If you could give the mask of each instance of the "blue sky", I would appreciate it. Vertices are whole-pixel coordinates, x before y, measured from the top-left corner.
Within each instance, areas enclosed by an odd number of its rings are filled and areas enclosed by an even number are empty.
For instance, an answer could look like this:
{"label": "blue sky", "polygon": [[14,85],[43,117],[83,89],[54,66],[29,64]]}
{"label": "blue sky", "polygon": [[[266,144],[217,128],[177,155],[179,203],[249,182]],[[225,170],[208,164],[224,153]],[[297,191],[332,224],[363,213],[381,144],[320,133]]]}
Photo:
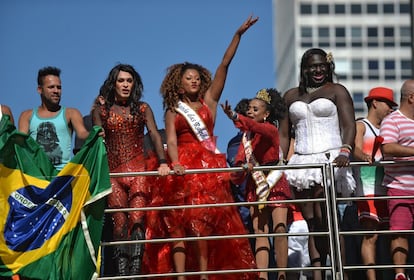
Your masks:
{"label": "blue sky", "polygon": [[[2,85],[0,103],[11,107],[16,123],[21,111],[40,105],[40,98],[36,90],[37,71],[41,68],[49,65],[62,68],[62,105],[79,109],[83,115],[88,114],[101,85],[112,67],[118,63],[127,63],[133,65],[142,77],[144,85],[144,95],[143,100],[149,103],[154,112],[158,127],[164,128],[162,102],[159,90],[166,69],[169,65],[186,61],[201,64],[214,73],[235,31],[249,15],[259,16],[259,20],[243,37],[237,53],[231,65],[221,101],[228,99],[234,107],[241,98],[254,96],[256,91],[265,87],[275,87],[275,73],[272,34],[272,0],[210,0],[206,1],[174,0],[1,0],[0,5],[0,80]],[[237,131],[220,109],[216,123],[215,134],[218,138],[218,146],[224,153],[228,141]]]}

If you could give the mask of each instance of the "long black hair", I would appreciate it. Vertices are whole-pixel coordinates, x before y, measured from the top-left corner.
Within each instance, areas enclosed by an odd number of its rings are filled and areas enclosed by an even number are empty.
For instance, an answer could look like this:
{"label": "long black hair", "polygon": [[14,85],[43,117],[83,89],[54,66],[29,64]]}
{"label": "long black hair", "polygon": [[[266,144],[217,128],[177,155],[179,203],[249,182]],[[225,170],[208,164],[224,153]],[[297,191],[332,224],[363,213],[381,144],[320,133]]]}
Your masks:
{"label": "long black hair", "polygon": [[305,72],[306,68],[308,68],[308,64],[309,58],[313,56],[314,55],[320,55],[323,57],[325,57],[328,68],[327,73],[327,77],[326,81],[329,82],[333,82],[333,77],[337,78],[337,76],[334,70],[335,70],[335,64],[331,53],[327,53],[323,50],[319,48],[312,48],[310,49],[306,50],[301,59],[300,68],[300,73],[299,90],[302,94],[306,92],[306,87],[310,87],[310,81],[308,80],[308,76]]}
{"label": "long black hair", "polygon": [[103,84],[100,89],[100,96],[104,97],[107,110],[112,106],[115,102],[116,89],[115,88],[117,79],[120,71],[128,72],[132,75],[134,82],[129,98],[127,102],[130,106],[130,114],[134,115],[138,114],[139,110],[140,99],[142,98],[143,88],[144,90],[142,80],[140,76],[133,66],[126,64],[119,64],[112,68]]}

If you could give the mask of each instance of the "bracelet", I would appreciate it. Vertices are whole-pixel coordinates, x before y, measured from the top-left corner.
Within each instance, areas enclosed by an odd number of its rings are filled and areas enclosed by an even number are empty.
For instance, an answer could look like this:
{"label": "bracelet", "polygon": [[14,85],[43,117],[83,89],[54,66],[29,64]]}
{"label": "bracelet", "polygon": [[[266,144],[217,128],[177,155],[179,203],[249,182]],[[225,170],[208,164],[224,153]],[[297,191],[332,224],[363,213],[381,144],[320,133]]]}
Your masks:
{"label": "bracelet", "polygon": [[233,110],[231,118],[232,120],[236,120],[238,118],[238,114],[234,111]]}
{"label": "bracelet", "polygon": [[165,159],[159,159],[159,161],[158,161],[160,165],[163,164],[167,164],[167,160]]}
{"label": "bracelet", "polygon": [[349,150],[351,153],[352,149],[352,146],[348,144],[343,144],[341,147],[341,148]]}
{"label": "bracelet", "polygon": [[175,161],[171,163],[171,166],[174,167],[178,165],[182,165],[181,164],[179,161]]}

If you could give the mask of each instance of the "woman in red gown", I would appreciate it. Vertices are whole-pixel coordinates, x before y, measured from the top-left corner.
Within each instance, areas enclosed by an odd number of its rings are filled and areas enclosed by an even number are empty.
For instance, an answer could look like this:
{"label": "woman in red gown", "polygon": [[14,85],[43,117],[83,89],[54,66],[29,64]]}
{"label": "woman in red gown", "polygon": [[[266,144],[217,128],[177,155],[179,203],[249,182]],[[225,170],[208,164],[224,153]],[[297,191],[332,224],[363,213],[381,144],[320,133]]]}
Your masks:
{"label": "woman in red gown", "polygon": [[[158,198],[153,192],[153,201],[163,201],[163,205],[196,205],[234,202],[231,193],[228,173],[185,174],[185,169],[198,169],[223,168],[227,166],[225,155],[220,153],[216,148],[213,132],[219,98],[222,93],[229,65],[235,54],[242,35],[251,26],[257,22],[258,18],[249,17],[237,30],[212,80],[210,72],[202,66],[196,64],[186,63],[175,64],[168,68],[167,74],[161,86],[161,90],[164,100],[167,141],[167,149],[171,164],[177,176],[169,176],[168,181],[160,192]],[[248,269],[255,268],[254,256],[247,238],[234,238],[217,240],[199,240],[191,242],[178,241],[172,243],[170,247],[163,246],[156,254],[150,248],[146,251],[151,272],[166,272],[207,271],[229,269]],[[156,229],[157,225],[153,224],[152,231],[147,232],[153,239],[164,230],[173,238],[190,237],[201,237],[238,234],[247,234],[236,207],[231,207],[201,207],[169,210],[162,214],[165,229]],[[211,274],[203,273],[192,279],[257,279],[257,273]],[[176,279],[190,279],[184,276],[180,276]]]}

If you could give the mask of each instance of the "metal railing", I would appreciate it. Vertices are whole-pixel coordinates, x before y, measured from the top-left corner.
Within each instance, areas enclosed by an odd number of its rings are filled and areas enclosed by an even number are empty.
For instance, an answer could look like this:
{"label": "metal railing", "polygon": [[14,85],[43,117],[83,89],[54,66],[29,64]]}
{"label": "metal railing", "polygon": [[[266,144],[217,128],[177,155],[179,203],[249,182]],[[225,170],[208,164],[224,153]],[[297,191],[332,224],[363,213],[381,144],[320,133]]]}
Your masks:
{"label": "metal railing", "polygon": [[[254,269],[245,269],[195,272],[153,274],[122,276],[112,276],[108,277],[104,276],[97,278],[102,280],[113,279],[155,279],[161,277],[176,277],[181,275],[190,276],[204,274],[208,275],[268,271],[266,272],[291,271],[309,271],[318,270],[330,272],[331,278],[337,280],[343,280],[345,272],[353,270],[380,269],[391,269],[397,267],[414,268],[414,264],[410,264],[397,266],[392,264],[386,265],[344,265],[342,257],[341,258],[343,248],[341,246],[340,237],[350,235],[362,235],[375,233],[380,234],[392,234],[394,231],[386,230],[382,230],[370,231],[366,230],[348,231],[341,231],[339,225],[337,204],[341,202],[354,202],[360,200],[388,199],[388,196],[376,197],[337,197],[335,185],[335,180],[331,180],[334,176],[335,163],[325,163],[323,164],[306,164],[282,166],[281,165],[271,166],[264,166],[254,167],[254,170],[279,170],[317,168],[321,169],[323,177],[323,184],[325,195],[323,198],[308,199],[298,199],[262,202],[240,202],[193,205],[181,205],[135,208],[111,209],[106,209],[105,213],[140,211],[167,211],[173,209],[180,209],[210,207],[247,206],[262,204],[287,203],[320,202],[325,202],[328,226],[328,231],[324,231],[301,233],[282,233],[252,234],[213,236],[174,238],[161,238],[145,240],[129,241],[120,241],[102,242],[101,247],[112,246],[123,244],[146,243],[161,243],[181,241],[211,240],[237,238],[246,238],[288,236],[327,236],[329,240],[330,250],[329,256],[330,262],[324,266],[316,267],[296,267],[280,268]],[[189,174],[217,172],[238,172],[244,170],[240,167],[230,167],[228,168],[196,169],[187,169],[185,174]],[[414,162],[409,162],[381,161],[370,165],[365,162],[351,162],[350,167],[365,166],[410,165],[414,165]],[[110,173],[110,177],[139,176],[158,176],[157,171],[148,171],[144,172]],[[413,230],[399,231],[399,233],[413,234]],[[407,198],[412,198],[407,196],[397,197],[393,196],[392,199]],[[174,174],[171,170],[170,175]]]}

